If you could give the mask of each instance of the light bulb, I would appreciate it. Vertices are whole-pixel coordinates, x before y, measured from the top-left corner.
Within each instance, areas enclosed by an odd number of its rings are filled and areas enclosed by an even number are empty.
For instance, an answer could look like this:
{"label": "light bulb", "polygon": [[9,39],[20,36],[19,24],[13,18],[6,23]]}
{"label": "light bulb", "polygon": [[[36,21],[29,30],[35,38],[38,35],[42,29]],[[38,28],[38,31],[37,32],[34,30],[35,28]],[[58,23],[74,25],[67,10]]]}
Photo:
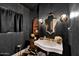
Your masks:
{"label": "light bulb", "polygon": [[32,34],[31,33],[31,37],[34,37],[36,35]]}

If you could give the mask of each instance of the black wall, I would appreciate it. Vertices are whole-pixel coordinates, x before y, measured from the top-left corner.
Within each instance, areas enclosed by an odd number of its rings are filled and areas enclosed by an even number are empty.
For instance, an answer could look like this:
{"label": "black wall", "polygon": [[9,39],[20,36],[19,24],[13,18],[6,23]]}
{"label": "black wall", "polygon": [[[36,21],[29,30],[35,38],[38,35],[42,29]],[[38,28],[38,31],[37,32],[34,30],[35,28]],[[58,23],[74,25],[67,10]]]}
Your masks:
{"label": "black wall", "polygon": [[69,4],[63,3],[56,3],[58,4],[54,3],[52,3],[48,4],[50,3],[46,3],[44,4],[40,4],[39,7],[39,18],[41,18],[45,19],[48,15],[48,13],[52,11],[54,14],[56,18],[58,18],[64,13],[68,15],[69,15]]}

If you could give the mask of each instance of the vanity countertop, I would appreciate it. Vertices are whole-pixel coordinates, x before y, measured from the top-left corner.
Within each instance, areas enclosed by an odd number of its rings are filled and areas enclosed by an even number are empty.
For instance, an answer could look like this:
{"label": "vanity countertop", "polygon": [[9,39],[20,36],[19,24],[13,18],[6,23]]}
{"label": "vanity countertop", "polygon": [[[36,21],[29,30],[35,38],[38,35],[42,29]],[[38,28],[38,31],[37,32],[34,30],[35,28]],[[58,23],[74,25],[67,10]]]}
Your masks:
{"label": "vanity countertop", "polygon": [[42,40],[38,39],[37,41],[34,41],[34,45],[35,45],[40,48],[48,52],[54,52],[60,54],[62,54],[63,50],[63,46],[61,42],[61,44],[59,44],[51,40]]}

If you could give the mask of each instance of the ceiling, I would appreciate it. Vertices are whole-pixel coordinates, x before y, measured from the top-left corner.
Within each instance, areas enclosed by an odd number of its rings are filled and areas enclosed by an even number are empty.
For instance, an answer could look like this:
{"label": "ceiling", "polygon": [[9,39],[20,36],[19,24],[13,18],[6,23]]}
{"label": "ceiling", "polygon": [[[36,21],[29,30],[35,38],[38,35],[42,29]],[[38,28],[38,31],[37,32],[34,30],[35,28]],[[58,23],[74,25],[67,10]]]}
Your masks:
{"label": "ceiling", "polygon": [[38,3],[21,3],[21,5],[23,5],[25,7],[31,9],[29,10],[33,10],[37,9]]}

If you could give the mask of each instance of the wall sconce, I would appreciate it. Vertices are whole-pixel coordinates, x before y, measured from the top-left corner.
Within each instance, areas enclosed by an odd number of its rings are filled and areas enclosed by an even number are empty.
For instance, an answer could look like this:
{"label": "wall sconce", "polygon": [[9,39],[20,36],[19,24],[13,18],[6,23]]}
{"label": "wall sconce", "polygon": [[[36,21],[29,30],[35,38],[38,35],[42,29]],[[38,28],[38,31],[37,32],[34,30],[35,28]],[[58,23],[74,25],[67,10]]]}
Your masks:
{"label": "wall sconce", "polygon": [[70,15],[70,19],[74,18],[79,16],[79,12],[75,11],[77,12],[71,12]]}
{"label": "wall sconce", "polygon": [[42,25],[43,23],[43,19],[39,19],[39,21]]}

